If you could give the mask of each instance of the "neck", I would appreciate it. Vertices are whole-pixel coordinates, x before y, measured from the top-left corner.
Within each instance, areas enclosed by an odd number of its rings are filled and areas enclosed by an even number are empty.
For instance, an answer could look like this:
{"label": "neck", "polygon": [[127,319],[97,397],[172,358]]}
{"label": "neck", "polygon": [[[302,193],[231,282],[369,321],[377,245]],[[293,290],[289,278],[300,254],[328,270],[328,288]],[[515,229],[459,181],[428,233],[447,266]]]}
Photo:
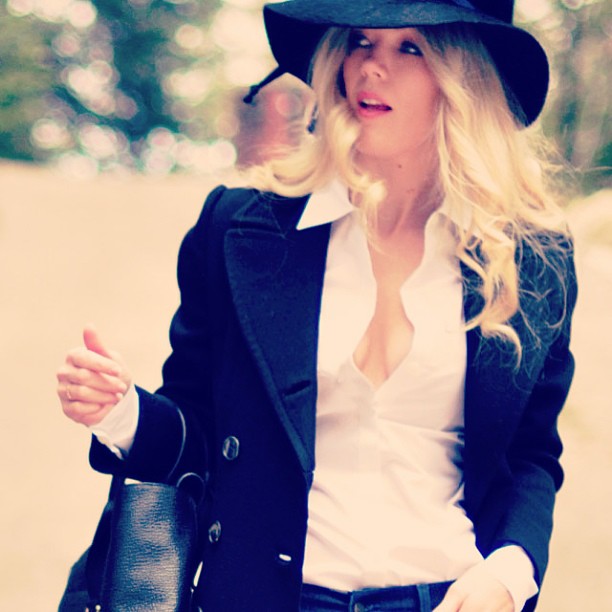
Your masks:
{"label": "neck", "polygon": [[437,182],[437,166],[430,158],[417,157],[406,161],[367,158],[359,160],[359,166],[373,178],[384,182],[387,194],[380,206],[377,218],[377,234],[383,235],[397,231],[414,230],[423,229],[431,213],[439,207],[442,197]]}

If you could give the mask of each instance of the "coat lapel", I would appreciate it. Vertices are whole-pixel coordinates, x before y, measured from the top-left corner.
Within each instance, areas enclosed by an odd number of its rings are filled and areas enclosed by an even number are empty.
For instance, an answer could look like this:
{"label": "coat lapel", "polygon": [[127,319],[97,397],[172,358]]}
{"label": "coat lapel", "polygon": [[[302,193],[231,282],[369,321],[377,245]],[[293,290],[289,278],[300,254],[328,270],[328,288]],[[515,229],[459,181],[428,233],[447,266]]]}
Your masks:
{"label": "coat lapel", "polygon": [[308,198],[294,200],[275,197],[259,196],[235,217],[225,239],[225,253],[229,280],[235,307],[244,335],[259,368],[271,402],[295,450],[305,476],[310,480],[314,466],[314,446],[316,403],[316,352],[322,288],[330,226],[326,225],[296,232],[295,227]]}
{"label": "coat lapel", "polygon": [[[308,198],[291,199],[259,195],[235,217],[225,238],[225,254],[229,280],[235,307],[246,340],[259,368],[271,402],[294,448],[306,478],[310,480],[314,467],[314,450],[317,388],[316,376],[318,332],[322,289],[330,226],[325,225],[299,231],[295,228]],[[506,446],[505,441],[514,422],[512,406],[516,403],[513,353],[496,340],[483,338],[479,328],[467,332],[467,366],[465,390],[465,443],[464,468],[466,479],[466,495],[477,505]],[[464,313],[467,321],[483,306],[478,293],[479,280],[476,274],[462,265],[464,284]]]}

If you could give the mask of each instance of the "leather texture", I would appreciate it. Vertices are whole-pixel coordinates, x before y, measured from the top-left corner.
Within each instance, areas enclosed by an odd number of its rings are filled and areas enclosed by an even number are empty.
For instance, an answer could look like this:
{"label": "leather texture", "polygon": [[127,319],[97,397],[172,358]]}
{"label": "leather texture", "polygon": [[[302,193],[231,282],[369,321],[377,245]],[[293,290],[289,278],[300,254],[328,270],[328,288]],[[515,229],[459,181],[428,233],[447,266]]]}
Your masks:
{"label": "leather texture", "polygon": [[117,507],[113,512],[112,533],[102,588],[102,608],[110,610],[150,611],[188,610],[191,590],[192,576],[195,571],[197,532],[195,504],[188,494],[168,485],[153,483],[128,484],[122,488]]}
{"label": "leather texture", "polygon": [[156,483],[125,484],[120,477],[116,477],[111,486],[111,492],[91,546],[72,568],[66,589],[59,607],[59,612],[73,612],[91,610],[138,612],[186,612],[190,609],[193,579],[198,563],[198,542],[197,505],[187,492],[171,485]]}

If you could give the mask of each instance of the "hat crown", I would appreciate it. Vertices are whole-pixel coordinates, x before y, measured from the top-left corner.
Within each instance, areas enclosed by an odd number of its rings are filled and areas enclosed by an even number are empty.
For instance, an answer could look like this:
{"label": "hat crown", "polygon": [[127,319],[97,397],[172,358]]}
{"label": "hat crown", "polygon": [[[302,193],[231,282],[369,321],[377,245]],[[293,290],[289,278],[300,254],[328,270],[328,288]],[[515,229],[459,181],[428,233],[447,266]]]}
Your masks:
{"label": "hat crown", "polygon": [[514,7],[514,0],[471,0],[474,7],[482,12],[487,14],[495,18],[512,24]]}

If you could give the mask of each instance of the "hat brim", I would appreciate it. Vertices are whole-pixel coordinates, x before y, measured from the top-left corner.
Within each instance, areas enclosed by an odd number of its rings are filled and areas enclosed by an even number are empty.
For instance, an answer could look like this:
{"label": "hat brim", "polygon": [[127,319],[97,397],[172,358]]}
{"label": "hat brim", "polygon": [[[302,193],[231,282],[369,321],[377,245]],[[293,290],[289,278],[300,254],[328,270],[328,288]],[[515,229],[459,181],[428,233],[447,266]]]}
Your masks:
{"label": "hat brim", "polygon": [[526,126],[532,123],[539,115],[544,105],[548,89],[549,69],[546,53],[536,39],[526,31],[478,11],[454,5],[435,2],[414,2],[402,3],[395,0],[379,0],[374,7],[370,6],[365,10],[362,2],[348,3],[344,0],[295,0],[288,2],[264,5],[264,19],[271,50],[280,67],[308,84],[311,59],[323,35],[329,27],[388,28],[431,26],[464,23],[470,24],[475,28],[492,57],[505,88],[509,89],[520,109],[513,108],[516,118]]}

